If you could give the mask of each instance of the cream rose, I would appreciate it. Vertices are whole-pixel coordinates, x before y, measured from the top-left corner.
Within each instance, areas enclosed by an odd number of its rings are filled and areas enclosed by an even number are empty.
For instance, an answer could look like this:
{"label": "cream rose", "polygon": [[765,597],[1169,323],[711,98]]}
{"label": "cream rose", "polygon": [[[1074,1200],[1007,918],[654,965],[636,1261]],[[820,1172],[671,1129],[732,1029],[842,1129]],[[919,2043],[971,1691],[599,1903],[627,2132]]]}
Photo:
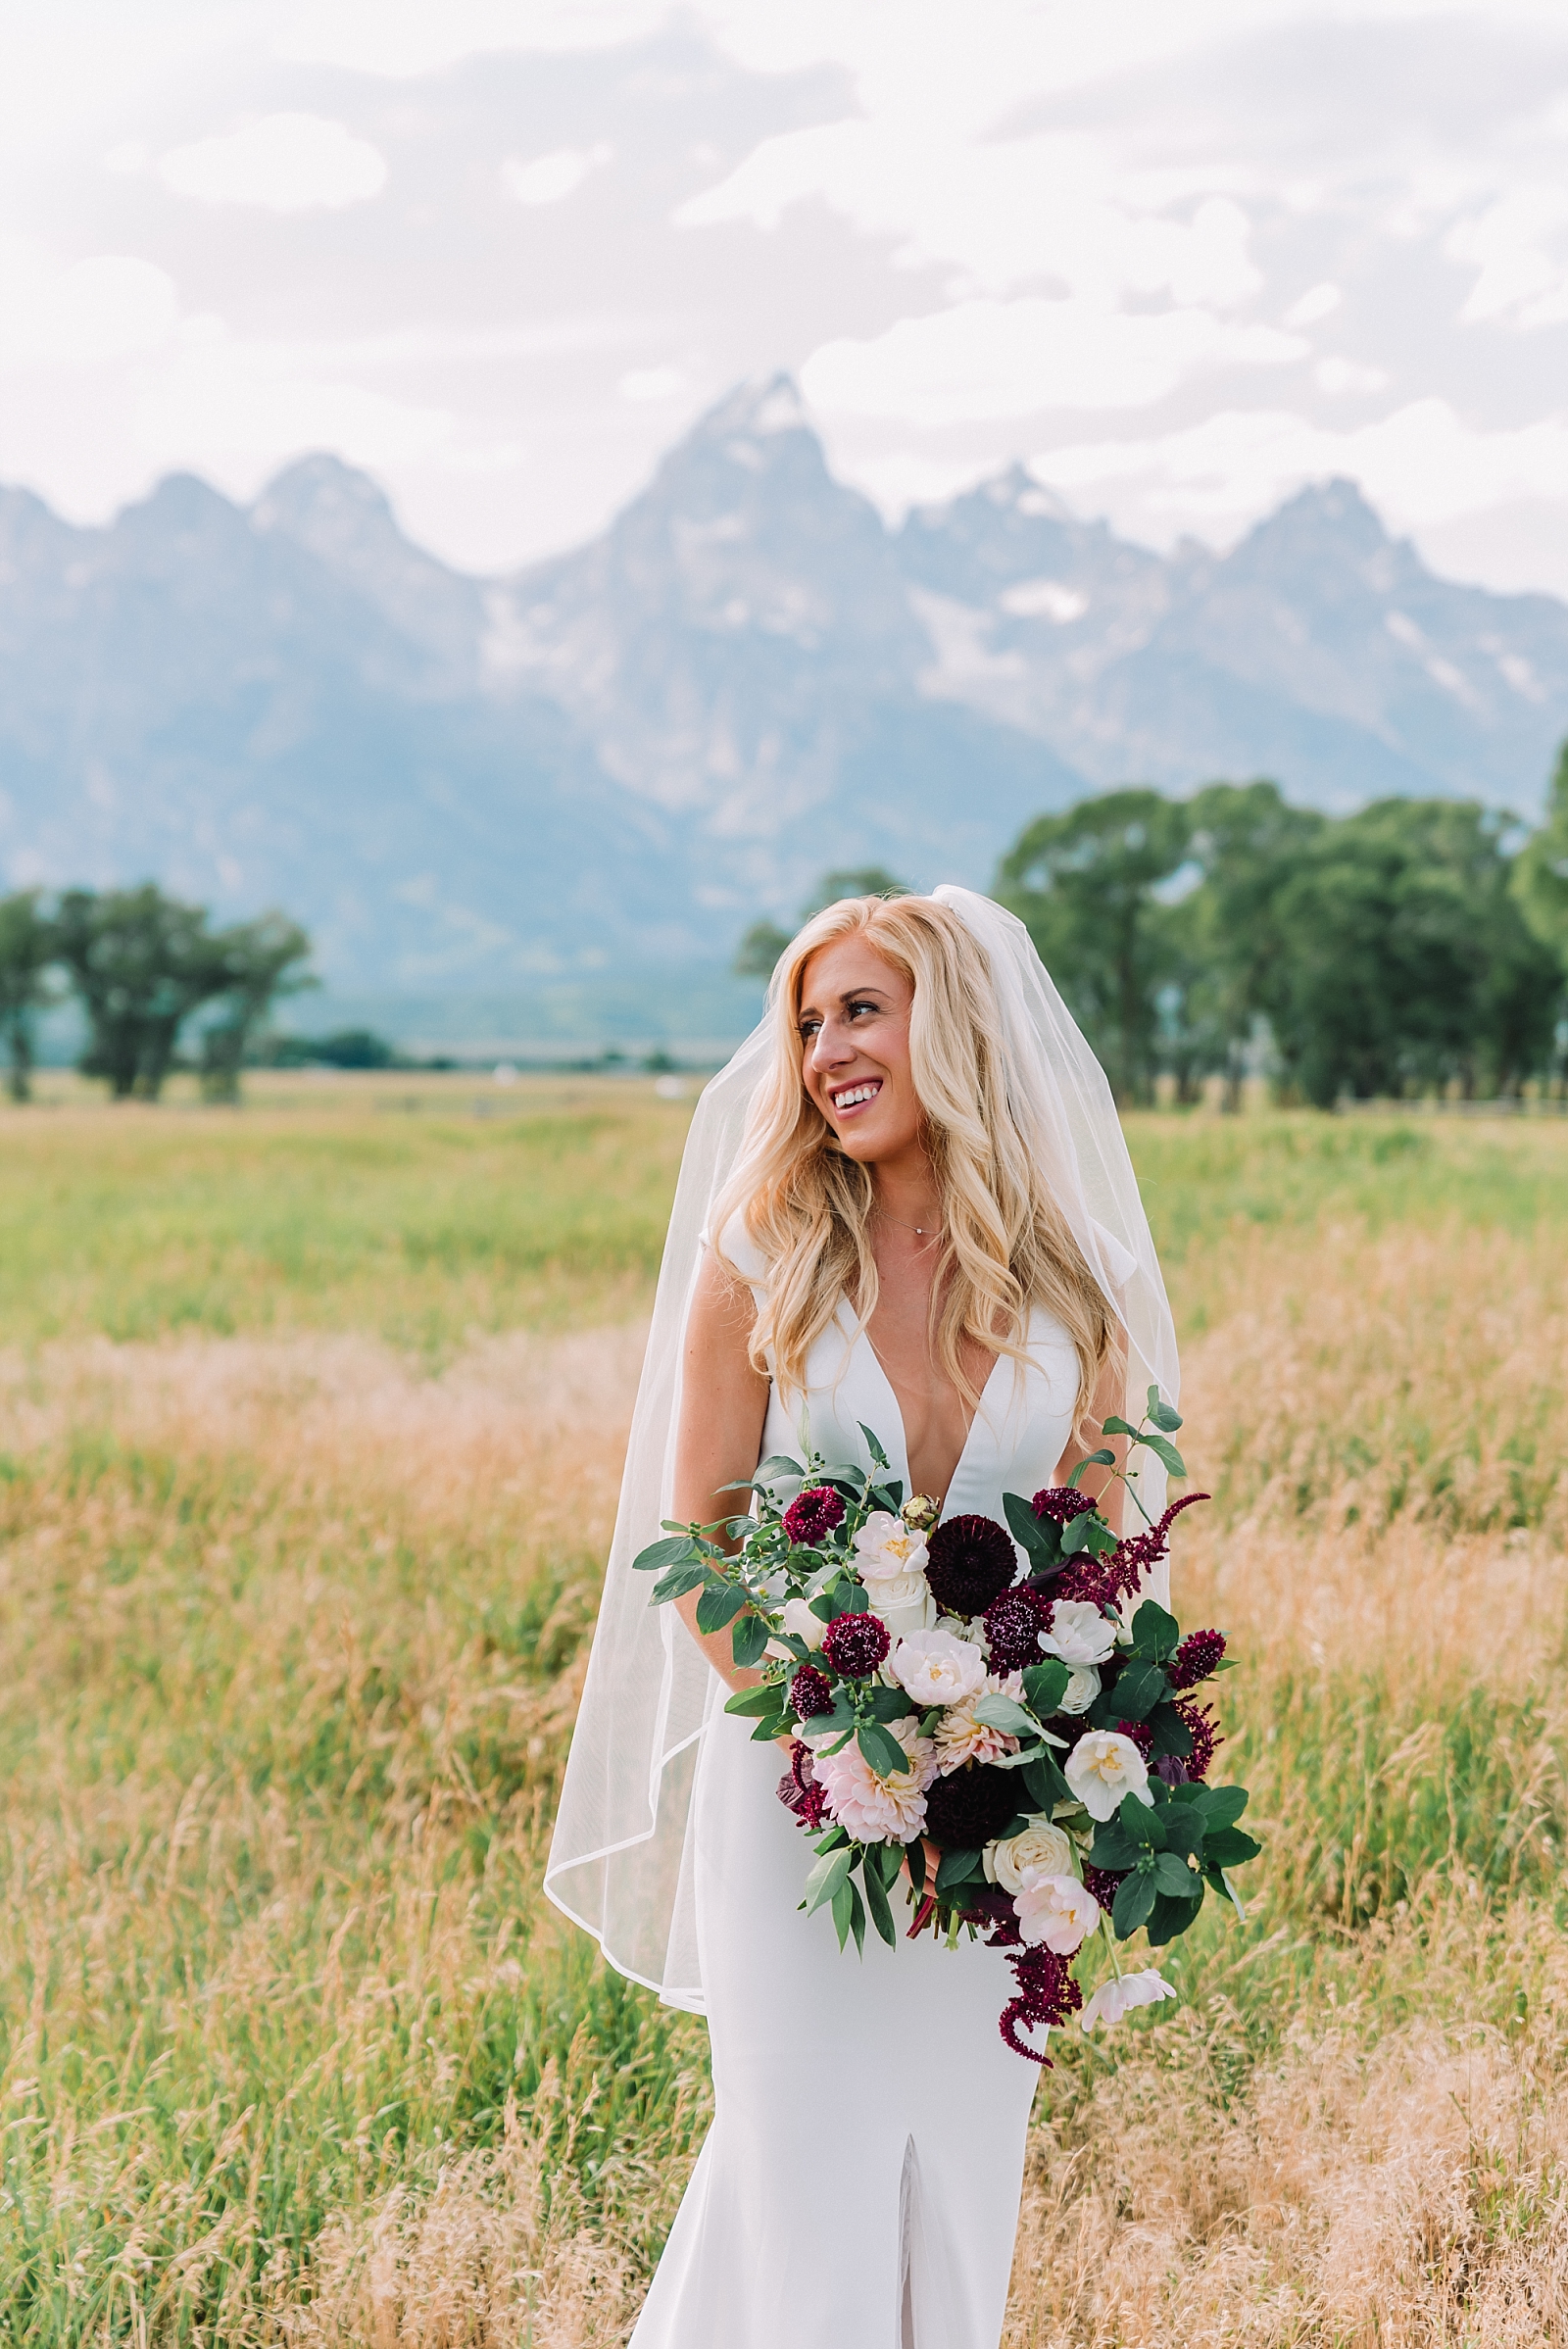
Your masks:
{"label": "cream rose", "polygon": [[1102,1912],[1098,1903],[1074,1875],[1045,1874],[1034,1868],[1025,1869],[1013,1900],[1021,1936],[1028,1945],[1043,1945],[1059,1955],[1071,1955],[1100,1925]]}
{"label": "cream rose", "polygon": [[987,1846],[982,1856],[985,1876],[1010,1893],[1018,1893],[1024,1870],[1032,1869],[1043,1875],[1066,1876],[1074,1873],[1074,1848],[1065,1832],[1052,1823],[1039,1818],[1019,1835]]}
{"label": "cream rose", "polygon": [[1148,1768],[1140,1751],[1130,1738],[1117,1732],[1092,1730],[1074,1746],[1063,1768],[1069,1788],[1096,1822],[1109,1821],[1129,1792],[1145,1800],[1149,1786]]}
{"label": "cream rose", "polygon": [[1102,1676],[1097,1666],[1081,1665],[1073,1669],[1065,1690],[1058,1702],[1057,1710],[1062,1714],[1077,1715],[1086,1712],[1101,1692]]}

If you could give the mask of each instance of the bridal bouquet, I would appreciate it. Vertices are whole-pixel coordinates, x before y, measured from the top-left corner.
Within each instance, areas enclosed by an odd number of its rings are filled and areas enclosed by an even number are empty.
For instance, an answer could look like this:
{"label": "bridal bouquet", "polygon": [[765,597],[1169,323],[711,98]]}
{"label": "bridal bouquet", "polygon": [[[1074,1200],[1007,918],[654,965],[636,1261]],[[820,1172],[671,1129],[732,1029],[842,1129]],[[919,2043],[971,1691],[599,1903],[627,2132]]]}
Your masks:
{"label": "bridal bouquet", "polygon": [[[1091,1465],[1116,1465],[1108,1447],[1081,1461],[1066,1486],[1004,1498],[1006,1527],[979,1514],[939,1521],[934,1500],[904,1496],[876,1436],[862,1426],[874,1468],[868,1473],[775,1456],[758,1468],[750,1512],[706,1527],[673,1525],[633,1563],[658,1575],[656,1604],[698,1590],[696,1622],[704,1634],[729,1627],[736,1666],[760,1668],[760,1682],[729,1699],[726,1711],[756,1719],[756,1740],[790,1738],[791,1765],[778,1790],[814,1845],[802,1906],[830,1911],[841,1941],[862,1947],[866,1924],[896,1946],[892,1893],[906,1872],[914,1911],[907,1934],[983,1933],[1006,1954],[1018,1985],[1000,2018],[1006,2044],[1037,2063],[1048,2060],[1021,2032],[1059,2026],[1074,2012],[1085,2030],[1174,1994],[1155,1969],[1122,1973],[1115,1948],[1142,1927],[1156,1947],[1187,1931],[1210,1889],[1239,1905],[1228,1874],[1260,1848],[1238,1825],[1247,1790],[1206,1784],[1218,1737],[1211,1707],[1192,1693],[1229,1664],[1220,1632],[1189,1633],[1151,1598],[1129,1609],[1191,1493],[1139,1534],[1119,1539],[1078,1482]],[[1170,1439],[1183,1423],[1152,1387],[1140,1427],[1112,1417],[1102,1427],[1186,1473]],[[1113,1970],[1086,2004],[1070,1968],[1101,1935]],[[786,1480],[800,1489],[785,1505],[774,1489]]]}

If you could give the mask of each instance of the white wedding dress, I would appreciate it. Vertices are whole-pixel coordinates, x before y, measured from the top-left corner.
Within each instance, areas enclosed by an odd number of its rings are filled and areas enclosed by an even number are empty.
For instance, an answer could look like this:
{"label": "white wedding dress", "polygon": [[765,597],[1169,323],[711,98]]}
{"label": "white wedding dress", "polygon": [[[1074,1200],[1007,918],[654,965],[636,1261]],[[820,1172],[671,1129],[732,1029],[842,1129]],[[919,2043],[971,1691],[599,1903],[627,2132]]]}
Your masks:
{"label": "white wedding dress", "polygon": [[[951,1952],[928,1936],[890,1949],[868,1929],[863,1957],[840,1948],[829,1916],[798,1913],[810,1846],[775,1792],[784,1763],[778,1746],[751,1742],[751,1722],[725,1714],[716,1673],[695,1781],[695,1878],[698,1942],[710,2036],[716,2112],[633,2335],[633,2349],[996,2349],[1004,2321],[1036,2068],[1003,2044],[998,2019],[1014,1986],[1002,1953],[964,1935]],[[1051,1484],[1069,1437],[1078,1367],[1070,1341],[1054,1319],[1035,1313],[1027,1368],[999,1357],[944,1502],[944,1517],[978,1512],[1003,1521],[1002,1495]],[[811,1350],[805,1402],[793,1413],[771,1395],[762,1454],[800,1454],[807,1440],[831,1464],[870,1465],[858,1422],[877,1434],[907,1495],[908,1465],[899,1403],[871,1346],[846,1305]],[[725,1252],[745,1270],[748,1250],[731,1228]]]}

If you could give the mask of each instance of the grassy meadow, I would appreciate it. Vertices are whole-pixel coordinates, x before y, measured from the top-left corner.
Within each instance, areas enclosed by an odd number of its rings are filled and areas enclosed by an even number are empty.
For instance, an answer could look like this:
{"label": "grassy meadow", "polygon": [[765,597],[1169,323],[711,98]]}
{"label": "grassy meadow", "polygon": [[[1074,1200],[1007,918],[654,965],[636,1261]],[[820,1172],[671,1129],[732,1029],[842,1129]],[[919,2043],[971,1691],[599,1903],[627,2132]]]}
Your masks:
{"label": "grassy meadow", "polygon": [[[637,1079],[527,1079],[504,1095],[462,1078],[263,1083],[242,1111],[101,1106],[74,1085],[0,1120],[0,2339],[565,2349],[623,2341],[709,2114],[704,2030],[607,1974],[537,1890],[613,1503],[645,1311],[689,1107]],[[1039,2095],[1006,2349],[1515,2348],[1568,2337],[1568,1949],[1563,1945],[1568,1556],[1568,1123],[1263,1115],[1135,1118],[1130,1130],[1185,1344],[1188,1458],[1216,1503],[1184,1519],[1175,1576],[1183,1620],[1224,1624],[1246,1668],[1221,1683],[1232,1761],[1268,1837],[1241,1929],[1213,1911],[1169,1960],[1184,2005],[1061,2051]]]}

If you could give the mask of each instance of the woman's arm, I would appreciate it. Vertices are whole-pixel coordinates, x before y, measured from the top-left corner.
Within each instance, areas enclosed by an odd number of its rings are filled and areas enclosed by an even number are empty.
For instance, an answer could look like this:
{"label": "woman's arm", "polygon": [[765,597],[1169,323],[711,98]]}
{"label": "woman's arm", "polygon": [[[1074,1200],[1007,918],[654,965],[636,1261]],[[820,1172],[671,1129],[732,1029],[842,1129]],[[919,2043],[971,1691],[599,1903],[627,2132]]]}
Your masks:
{"label": "woman's arm", "polygon": [[[768,1381],[755,1369],[747,1352],[757,1311],[751,1292],[736,1280],[709,1249],[699,1274],[685,1340],[671,1516],[675,1521],[706,1523],[745,1513],[749,1494],[724,1488],[751,1480],[759,1463],[769,1390]],[[753,1686],[761,1678],[757,1671],[735,1667],[730,1627],[705,1636],[696,1627],[697,1591],[674,1601],[692,1636],[732,1689]]]}

